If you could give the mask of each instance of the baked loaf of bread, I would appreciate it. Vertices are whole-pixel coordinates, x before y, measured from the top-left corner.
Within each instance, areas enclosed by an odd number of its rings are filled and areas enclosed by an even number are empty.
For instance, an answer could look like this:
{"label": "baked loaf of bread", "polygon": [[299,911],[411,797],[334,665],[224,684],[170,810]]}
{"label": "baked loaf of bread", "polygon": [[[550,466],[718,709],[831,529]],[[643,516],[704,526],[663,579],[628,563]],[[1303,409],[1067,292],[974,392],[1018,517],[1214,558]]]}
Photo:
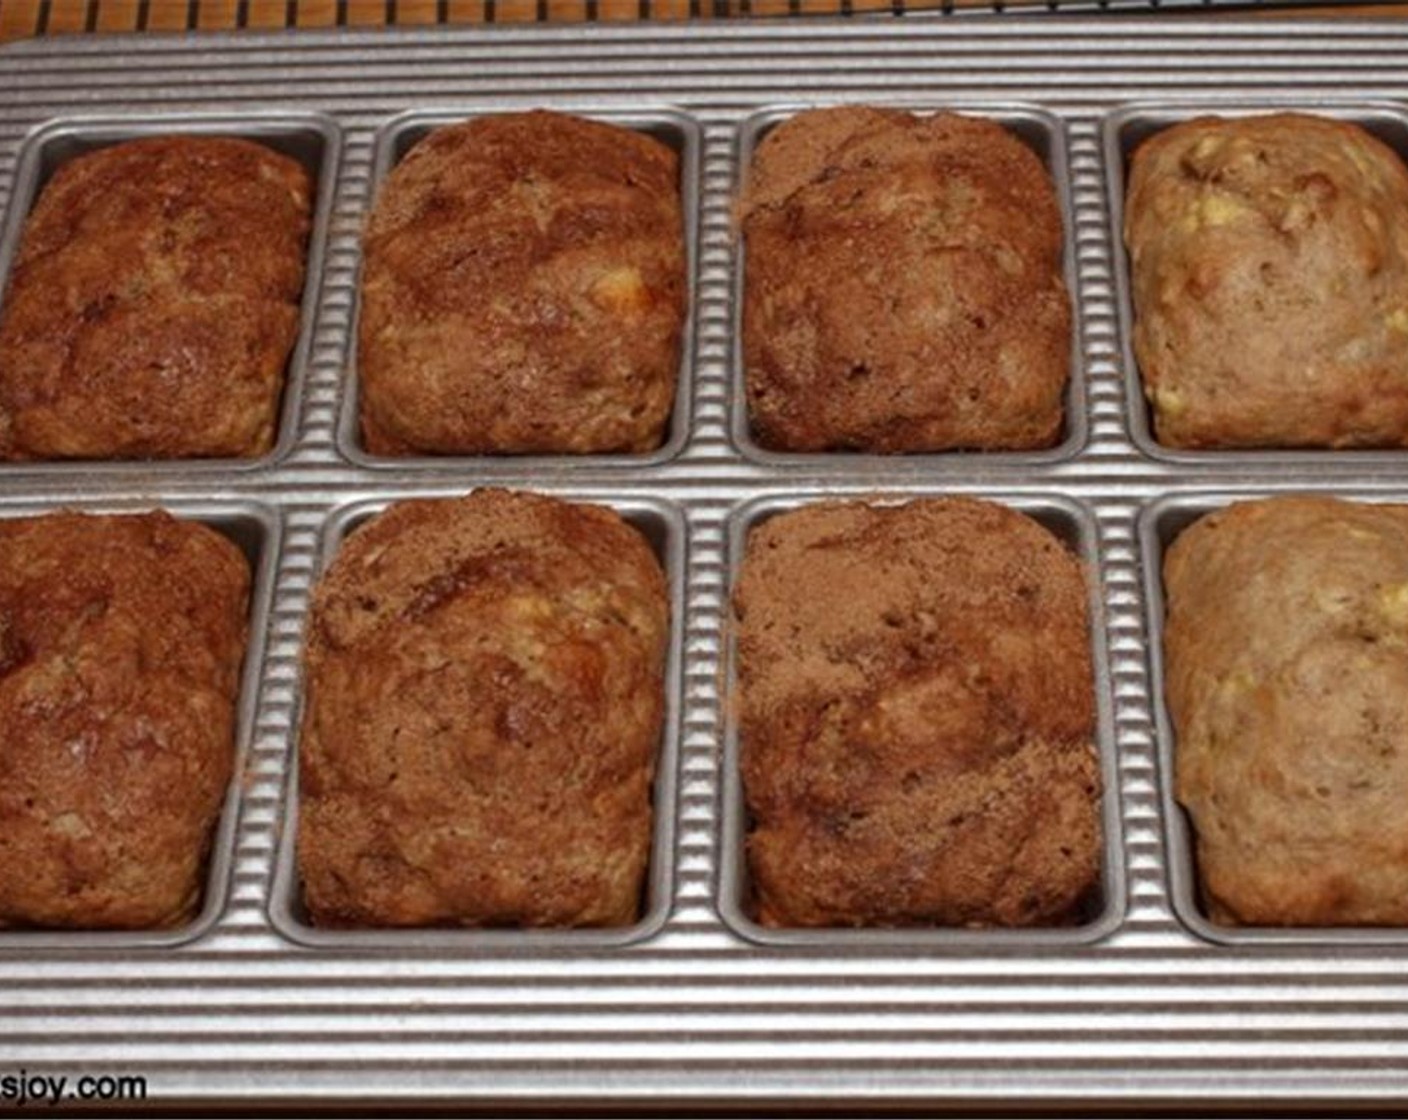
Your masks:
{"label": "baked loaf of bread", "polygon": [[1071,923],[1095,898],[1100,866],[1099,771],[1094,743],[1094,696],[1084,580],[1079,562],[1040,524],[1003,506],[967,499],[924,499],[894,508],[828,503],[773,517],[751,533],[736,595],[742,777],[752,821],[748,854],[758,919],[768,926],[1022,926]]}
{"label": "baked loaf of bread", "polygon": [[134,140],[80,156],[58,168],[29,215],[0,316],[0,456],[11,460],[254,457],[269,451],[274,439],[286,365],[297,333],[310,209],[310,179],[300,164],[262,145],[238,139],[185,136]]}
{"label": "baked loaf of bread", "polygon": [[1061,434],[1071,346],[1069,301],[1061,273],[1062,220],[1052,180],[1036,154],[996,122],[944,113],[921,117],[903,112],[851,106],[801,112],[766,135],[754,158],[740,212],[747,251],[742,341],[753,435],[766,447],[786,451],[928,452],[955,449],[1031,449],[1051,446]]}
{"label": "baked loaf of bread", "polygon": [[488,116],[437,129],[416,145],[387,178],[367,227],[359,335],[362,427],[365,446],[376,455],[645,452],[660,446],[674,401],[687,287],[677,155],[661,142],[626,128],[542,111]]}
{"label": "baked loaf of bread", "polygon": [[521,493],[481,490],[463,499],[401,502],[356,531],[345,543],[316,593],[306,655],[307,708],[302,737],[299,853],[305,905],[313,921],[326,926],[620,927],[637,919],[652,839],[651,789],[663,718],[663,675],[669,620],[664,575],[645,537],[611,510]]}
{"label": "baked loaf of bread", "polygon": [[0,521],[0,880],[0,926],[132,929],[176,926],[192,918],[200,906],[211,837],[232,777],[240,670],[246,648],[249,566],[237,546],[215,530],[158,512],[136,516],[88,516],[71,512]]}
{"label": "baked loaf of bread", "polygon": [[1408,170],[1392,150],[1355,124],[1289,113],[1229,120],[1202,117],[1159,132],[1137,149],[1132,163],[1125,219],[1135,313],[1134,346],[1160,443],[1180,448],[1387,447],[1408,445]]}
{"label": "baked loaf of bread", "polygon": [[1236,504],[1197,521],[1174,541],[1163,566],[1167,597],[1165,640],[1167,702],[1176,730],[1177,792],[1196,828],[1199,878],[1209,916],[1223,924],[1328,926],[1408,924],[1408,507],[1358,504],[1322,497],[1294,497]]}

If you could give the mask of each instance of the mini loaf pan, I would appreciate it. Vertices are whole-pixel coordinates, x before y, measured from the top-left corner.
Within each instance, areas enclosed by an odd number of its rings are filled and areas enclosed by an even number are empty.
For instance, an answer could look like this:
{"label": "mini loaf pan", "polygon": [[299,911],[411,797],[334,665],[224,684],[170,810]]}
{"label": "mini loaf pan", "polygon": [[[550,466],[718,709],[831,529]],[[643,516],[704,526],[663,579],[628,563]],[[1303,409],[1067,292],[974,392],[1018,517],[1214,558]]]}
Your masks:
{"label": "mini loaf pan", "polygon": [[0,235],[0,306],[8,286],[10,269],[18,251],[25,223],[41,191],[59,167],[78,156],[134,139],[158,136],[216,136],[251,140],[296,160],[307,170],[314,184],[312,221],[305,258],[305,277],[298,332],[287,364],[274,445],[267,454],[253,458],[193,458],[146,460],[70,460],[0,463],[0,479],[20,473],[45,475],[60,480],[101,474],[128,477],[134,474],[172,479],[265,468],[285,458],[297,440],[300,402],[313,344],[326,247],[341,153],[341,128],[333,117],[323,114],[273,111],[234,114],[178,113],[67,117],[45,123],[25,138],[19,154],[12,197]]}
{"label": "mini loaf pan", "polygon": [[1096,738],[1102,783],[1101,814],[1103,849],[1100,892],[1083,924],[1064,927],[998,928],[916,927],[852,928],[771,928],[760,925],[749,913],[751,892],[745,845],[749,824],[740,769],[740,739],[737,715],[737,645],[731,603],[751,531],[775,515],[832,500],[863,500],[878,505],[900,505],[918,498],[951,496],[936,491],[899,494],[827,493],[756,498],[735,509],[728,522],[727,539],[730,600],[725,604],[726,622],[722,837],[718,905],[721,919],[745,940],[766,945],[823,948],[904,948],[927,951],[1028,951],[1036,947],[1061,948],[1093,943],[1113,933],[1123,920],[1126,898],[1120,807],[1120,787],[1116,761],[1111,672],[1107,648],[1096,519],[1086,505],[1069,497],[984,493],[965,495],[997,502],[1028,515],[1052,532],[1079,558],[1085,573],[1096,706]]}
{"label": "mini loaf pan", "polygon": [[[645,535],[665,571],[672,619],[665,672],[665,710],[653,791],[654,818],[651,854],[640,918],[634,925],[619,928],[533,929],[454,927],[404,928],[326,928],[312,925],[304,908],[297,858],[299,799],[297,741],[301,735],[303,690],[291,726],[288,776],[283,800],[284,812],[269,903],[269,917],[274,928],[288,940],[314,949],[481,950],[593,949],[620,946],[646,939],[661,930],[669,915],[673,899],[680,728],[684,654],[683,647],[687,529],[683,511],[674,504],[650,498],[620,497],[577,489],[555,495],[567,500],[599,504],[613,508]],[[314,588],[351,532],[397,501],[462,497],[463,489],[437,493],[407,492],[358,501],[331,511],[324,525]]]}
{"label": "mini loaf pan", "polygon": [[742,198],[757,147],[773,128],[803,111],[837,105],[865,105],[926,115],[943,111],[992,120],[1004,126],[1040,157],[1052,180],[1060,208],[1063,234],[1062,272],[1071,305],[1070,371],[1064,399],[1064,426],[1059,443],[1051,448],[1031,451],[951,451],[888,455],[849,451],[819,452],[783,452],[762,447],[753,436],[749,413],[743,345],[743,309],[746,290],[746,243],[740,227],[737,234],[733,284],[729,430],[733,446],[744,458],[766,466],[878,471],[908,464],[957,472],[990,467],[1048,464],[1073,458],[1086,444],[1089,430],[1082,335],[1086,316],[1077,271],[1075,247],[1075,222],[1064,125],[1056,116],[1034,105],[988,101],[912,100],[898,97],[881,101],[860,99],[772,105],[745,118],[737,128],[737,198]]}
{"label": "mini loaf pan", "polygon": [[[1408,928],[1372,927],[1259,927],[1216,924],[1206,913],[1201,902],[1195,850],[1195,833],[1192,821],[1177,799],[1175,789],[1175,735],[1165,696],[1163,640],[1165,609],[1162,569],[1166,551],[1183,530],[1204,516],[1236,502],[1264,500],[1292,493],[1284,489],[1184,494],[1157,499],[1142,509],[1138,528],[1148,620],[1148,653],[1157,744],[1158,785],[1165,830],[1170,901],[1178,918],[1191,932],[1209,941],[1229,946],[1322,945],[1408,945]],[[1313,492],[1353,501],[1408,504],[1408,492],[1362,491]]]}
{"label": "mini loaf pan", "polygon": [[1139,451],[1152,458],[1186,466],[1240,466],[1246,468],[1277,466],[1374,468],[1408,461],[1408,451],[1391,449],[1293,449],[1203,450],[1168,447],[1156,440],[1151,407],[1144,392],[1141,373],[1133,349],[1134,313],[1129,260],[1123,234],[1128,169],[1136,148],[1153,134],[1179,123],[1202,116],[1247,117],[1279,112],[1299,112],[1357,124],[1386,144],[1408,164],[1408,108],[1391,103],[1308,98],[1245,101],[1212,97],[1204,100],[1128,105],[1105,115],[1102,126],[1109,198],[1111,250],[1116,276],[1115,289],[1122,362],[1124,366],[1130,438]]}
{"label": "mini loaf pan", "polygon": [[22,519],[62,510],[96,514],[136,514],[161,509],[182,520],[198,521],[222,533],[239,547],[250,563],[251,581],[248,636],[240,680],[232,777],[211,843],[202,902],[196,917],[185,925],[166,929],[130,930],[78,930],[35,928],[0,930],[0,951],[32,952],[37,949],[110,950],[170,949],[196,940],[211,930],[223,913],[229,894],[246,764],[255,730],[266,638],[270,628],[273,590],[282,534],[282,520],[275,510],[259,502],[239,500],[173,500],[160,503],[121,500],[97,502],[28,501],[0,508],[0,519]]}
{"label": "mini loaf pan", "polygon": [[384,123],[375,134],[370,189],[362,225],[375,207],[385,178],[413,146],[434,129],[480,117],[546,108],[648,134],[675,151],[679,158],[679,188],[685,236],[687,299],[681,333],[680,358],[674,405],[663,446],[650,452],[631,454],[552,455],[402,456],[373,455],[363,447],[360,428],[360,372],[358,346],[363,238],[357,238],[353,288],[354,309],[348,346],[348,366],[337,432],[337,448],[346,459],[362,467],[393,469],[472,469],[482,473],[497,471],[505,473],[567,471],[576,468],[640,468],[674,460],[690,438],[694,360],[702,133],[695,118],[669,107],[624,108],[603,104],[559,104],[547,98],[518,104],[406,111]]}

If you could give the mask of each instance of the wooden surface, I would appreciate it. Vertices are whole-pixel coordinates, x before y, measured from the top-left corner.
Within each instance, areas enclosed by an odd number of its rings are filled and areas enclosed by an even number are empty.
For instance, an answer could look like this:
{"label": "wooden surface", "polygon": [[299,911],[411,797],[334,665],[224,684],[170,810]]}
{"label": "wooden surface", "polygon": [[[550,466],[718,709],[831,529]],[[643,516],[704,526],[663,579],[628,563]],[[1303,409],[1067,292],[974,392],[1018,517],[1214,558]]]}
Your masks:
{"label": "wooden surface", "polygon": [[[650,19],[703,19],[742,15],[828,14],[944,7],[993,7],[993,0],[0,0],[0,41],[34,35],[94,32],[259,29],[304,27],[411,25],[495,22],[499,23],[607,21]],[[1408,3],[1375,5],[1257,8],[1235,14],[1262,17],[1326,16],[1349,17],[1408,17]],[[1045,11],[1047,0],[1005,0],[1008,11],[1030,4]]]}

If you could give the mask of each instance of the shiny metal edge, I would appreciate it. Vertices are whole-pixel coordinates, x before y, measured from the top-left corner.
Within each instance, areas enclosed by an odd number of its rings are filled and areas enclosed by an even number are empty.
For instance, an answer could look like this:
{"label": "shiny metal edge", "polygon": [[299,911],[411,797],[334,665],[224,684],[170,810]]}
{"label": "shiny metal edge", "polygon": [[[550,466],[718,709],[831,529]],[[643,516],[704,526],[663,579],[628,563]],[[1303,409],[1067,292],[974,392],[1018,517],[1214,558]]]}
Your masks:
{"label": "shiny metal edge", "polygon": [[[1109,936],[1123,921],[1126,906],[1124,852],[1120,812],[1110,663],[1107,645],[1098,528],[1094,514],[1085,503],[1059,494],[1037,496],[996,491],[965,494],[1005,505],[1038,520],[1080,559],[1087,588],[1087,610],[1096,705],[1096,741],[1102,782],[1101,803],[1102,849],[1100,910],[1088,921],[1072,927],[994,928],[856,928],[815,929],[763,927],[747,913],[748,875],[746,853],[747,816],[740,765],[741,746],[736,707],[737,647],[731,604],[752,530],[773,516],[837,498],[835,494],[766,496],[744,502],[732,511],[727,526],[728,616],[725,641],[723,763],[723,799],[718,908],[723,921],[746,940],[767,946],[900,947],[917,951],[972,950],[1025,952],[1042,947],[1087,945]],[[945,496],[945,490],[876,494],[865,499],[877,505],[902,504],[919,498]]]}
{"label": "shiny metal edge", "polygon": [[[304,917],[297,863],[297,841],[299,805],[297,748],[291,743],[284,799],[284,817],[267,911],[273,928],[291,942],[314,949],[338,949],[454,952],[479,948],[538,950],[620,947],[648,939],[665,927],[673,901],[681,711],[683,690],[685,591],[684,578],[689,535],[683,510],[670,501],[637,497],[591,498],[592,503],[612,507],[649,540],[666,574],[672,623],[664,678],[665,708],[652,797],[654,806],[652,847],[641,917],[630,926],[610,929],[331,929],[314,926]],[[412,493],[400,499],[384,497],[354,501],[331,510],[323,526],[316,579],[323,577],[349,533],[399,500],[447,500]],[[301,736],[303,693],[301,686],[293,724],[294,736]]]}
{"label": "shiny metal edge", "polygon": [[[257,142],[282,141],[277,149],[298,160],[316,179],[297,334],[286,365],[278,412],[278,429],[272,450],[256,458],[192,458],[169,460],[77,460],[0,463],[0,479],[35,475],[58,487],[66,480],[98,474],[124,480],[137,476],[156,482],[235,472],[251,473],[273,467],[289,456],[297,442],[301,402],[311,357],[328,237],[341,156],[342,128],[332,114],[281,109],[252,109],[240,112],[155,111],[55,116],[31,132],[22,145],[0,239],[0,308],[8,289],[10,272],[28,218],[39,193],[49,148],[66,141],[88,151],[143,137],[163,135],[232,136]],[[73,155],[55,160],[60,165]]]}
{"label": "shiny metal edge", "polygon": [[1106,163],[1121,356],[1126,382],[1129,437],[1138,450],[1151,458],[1190,469],[1215,464],[1227,466],[1299,466],[1316,469],[1367,469],[1408,465],[1408,450],[1380,449],[1308,449],[1188,450],[1163,445],[1157,440],[1133,345],[1134,314],[1129,259],[1123,236],[1127,166],[1141,133],[1151,133],[1199,116],[1245,117],[1280,111],[1298,111],[1359,124],[1382,138],[1408,162],[1408,104],[1374,99],[1320,98],[1311,96],[1247,99],[1224,95],[1197,99],[1182,97],[1166,101],[1125,104],[1107,115],[1102,126],[1104,155]]}
{"label": "shiny metal edge", "polygon": [[[347,380],[338,418],[336,441],[338,452],[349,462],[369,469],[510,469],[514,471],[570,470],[574,465],[620,469],[639,469],[675,460],[691,438],[695,345],[696,289],[699,264],[700,167],[702,134],[696,117],[664,104],[654,108],[648,99],[637,108],[624,108],[600,102],[550,103],[551,109],[662,137],[678,154],[687,286],[685,316],[681,331],[679,364],[674,402],[664,444],[654,451],[639,454],[486,456],[377,456],[361,446],[359,415],[360,384],[358,359],[362,255],[361,237],[357,242]],[[400,113],[381,125],[375,135],[368,208],[358,219],[364,223],[385,178],[419,135],[438,127],[478,117],[545,107],[544,100],[520,103],[504,102],[487,109],[476,105],[419,109]]]}
{"label": "shiny metal edge", "polygon": [[[1162,572],[1164,555],[1174,539],[1195,520],[1234,503],[1285,496],[1291,491],[1250,489],[1164,496],[1145,506],[1138,523],[1150,639],[1148,649],[1157,740],[1159,787],[1168,850],[1167,863],[1171,899],[1177,916],[1190,931],[1212,943],[1233,946],[1408,946],[1408,929],[1377,927],[1243,927],[1219,924],[1207,916],[1200,902],[1195,853],[1195,831],[1186,811],[1177,800],[1175,785],[1176,738],[1164,691],[1164,635],[1165,605]],[[1332,491],[1333,496],[1358,501],[1402,504],[1408,501],[1408,487],[1400,492],[1362,494],[1348,487]]]}
{"label": "shiny metal edge", "polygon": [[248,634],[240,676],[232,776],[211,842],[202,905],[194,920],[180,927],[156,930],[83,930],[29,929],[0,930],[0,954],[56,950],[93,950],[124,951],[169,949],[197,940],[214,928],[228,902],[234,849],[240,825],[244,776],[255,724],[282,527],[278,511],[258,500],[169,499],[160,503],[123,499],[81,503],[58,499],[0,508],[0,520],[22,519],[61,509],[93,514],[135,514],[160,508],[183,520],[196,521],[214,529],[238,545],[250,561],[251,577]]}
{"label": "shiny metal edge", "polygon": [[1075,251],[1076,227],[1065,127],[1060,118],[1035,104],[980,99],[917,97],[902,93],[882,100],[862,98],[817,102],[778,102],[758,109],[738,124],[735,197],[741,197],[758,143],[772,128],[803,111],[843,105],[865,105],[924,114],[948,111],[990,119],[1003,125],[1042,159],[1055,188],[1062,221],[1062,273],[1071,307],[1069,372],[1064,396],[1064,435],[1054,448],[1032,451],[955,451],[889,455],[861,452],[786,453],[762,447],[753,436],[749,416],[743,348],[743,315],[746,279],[746,244],[740,228],[737,234],[733,280],[729,434],[734,450],[747,460],[772,468],[799,468],[840,465],[862,471],[903,462],[924,470],[1043,465],[1074,459],[1089,439],[1085,364],[1081,338],[1080,290]]}

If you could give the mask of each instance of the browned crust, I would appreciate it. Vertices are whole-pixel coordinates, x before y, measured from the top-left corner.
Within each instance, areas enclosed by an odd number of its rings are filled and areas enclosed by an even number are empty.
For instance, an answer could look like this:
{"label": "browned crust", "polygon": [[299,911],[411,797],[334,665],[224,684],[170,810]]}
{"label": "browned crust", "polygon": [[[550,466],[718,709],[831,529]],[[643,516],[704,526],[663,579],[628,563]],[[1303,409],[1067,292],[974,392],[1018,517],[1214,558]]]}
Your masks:
{"label": "browned crust", "polygon": [[766,447],[788,451],[924,452],[957,449],[1029,449],[1049,447],[1060,438],[1070,355],[1070,305],[1061,272],[1062,221],[1053,182],[1037,155],[995,122],[945,113],[923,116],[862,106],[801,112],[765,136],[754,159],[741,211],[747,254],[743,341],[749,411],[755,437]]}
{"label": "browned crust", "polygon": [[133,929],[175,926],[191,918],[200,904],[206,857],[232,772],[240,670],[246,647],[249,567],[238,547],[213,529],[156,512],[137,516],[89,516],[70,512],[0,521],[0,799],[0,926]]}
{"label": "browned crust", "polygon": [[1367,505],[1320,497],[1290,497],[1236,504],[1199,520],[1175,539],[1163,564],[1167,598],[1165,639],[1167,701],[1177,734],[1177,793],[1196,827],[1200,882],[1210,915],[1223,924],[1303,926],[1408,925],[1408,506]]}
{"label": "browned crust", "polygon": [[367,227],[359,335],[362,432],[368,451],[385,455],[645,452],[660,446],[673,408],[687,287],[677,155],[660,141],[626,128],[540,111],[488,116],[437,129],[415,146],[387,178]]}
{"label": "browned crust", "polygon": [[760,922],[772,926],[1026,926],[1069,922],[1093,896],[1100,868],[1099,773],[1094,742],[1094,697],[1084,581],[1078,561],[1040,524],[1003,506],[966,499],[922,499],[895,508],[829,502],[776,516],[751,532],[734,603],[738,624],[741,766],[752,826],[747,851]]}
{"label": "browned crust", "polygon": [[1133,342],[1160,443],[1183,448],[1327,447],[1395,447],[1408,445],[1408,171],[1394,151],[1357,125],[1292,112],[1240,119],[1198,118],[1161,131],[1140,146],[1132,161],[1124,231],[1130,254],[1135,321]]}
{"label": "browned crust", "polygon": [[302,738],[299,855],[305,903],[315,923],[330,926],[621,926],[637,918],[651,843],[651,787],[663,718],[663,669],[670,617],[663,573],[644,536],[609,509],[508,491],[481,490],[459,500],[400,502],[352,534],[317,589],[306,653],[307,706]]}
{"label": "browned crust", "polygon": [[133,140],[75,158],[56,171],[29,215],[0,318],[0,457],[13,460],[256,457],[272,447],[285,370],[297,331],[310,207],[310,178],[298,163],[259,144],[238,139],[180,136]]}

